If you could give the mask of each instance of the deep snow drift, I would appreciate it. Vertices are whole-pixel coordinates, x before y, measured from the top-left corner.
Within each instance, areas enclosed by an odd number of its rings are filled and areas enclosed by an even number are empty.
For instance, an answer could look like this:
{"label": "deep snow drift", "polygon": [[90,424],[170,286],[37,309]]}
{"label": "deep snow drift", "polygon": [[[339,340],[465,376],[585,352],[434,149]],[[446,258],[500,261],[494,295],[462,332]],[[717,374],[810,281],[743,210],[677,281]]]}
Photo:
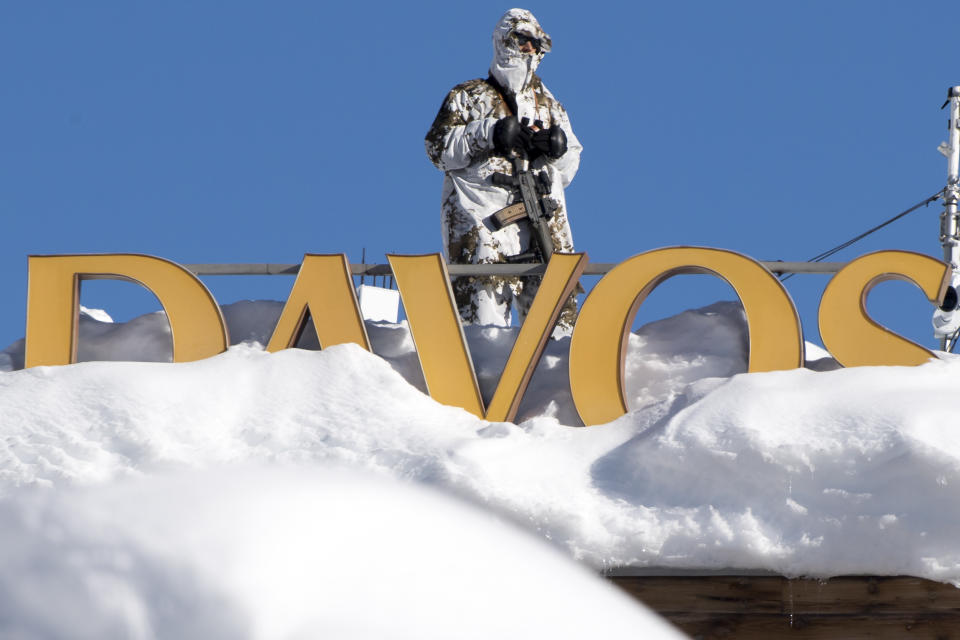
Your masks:
{"label": "deep snow drift", "polygon": [[[251,464],[311,470],[343,467],[441,489],[518,524],[595,569],[638,567],[767,569],[789,575],[908,574],[960,584],[960,499],[960,432],[953,427],[960,360],[935,361],[922,366],[839,369],[827,356],[798,371],[746,374],[746,327],[738,304],[720,303],[647,325],[631,337],[627,368],[631,412],[610,424],[581,429],[567,389],[566,339],[551,341],[514,424],[484,422],[457,408],[440,405],[425,395],[413,345],[404,325],[369,324],[374,355],[353,345],[267,354],[262,350],[281,303],[245,301],[224,308],[236,346],[216,358],[185,364],[94,362],[0,373],[0,493],[6,519],[26,518],[42,504],[71,504],[68,519],[83,518],[83,505],[100,503],[118,480]],[[121,325],[84,317],[81,329],[81,358],[169,360],[163,314],[151,314]],[[512,329],[468,327],[467,334],[482,388],[489,397],[516,334]],[[177,488],[205,484],[196,480],[150,494],[161,502],[178,502]],[[0,357],[8,370],[22,362],[22,344],[13,344]],[[33,485],[87,495],[77,502],[32,489]]]}
{"label": "deep snow drift", "polygon": [[109,483],[94,489],[22,490],[0,502],[0,635],[5,638],[232,640],[247,638],[339,638],[381,640],[385,638],[591,638],[599,624],[611,638],[679,638],[673,628],[549,547],[482,512],[425,489],[334,468],[288,467],[284,469],[243,466],[195,473],[159,474],[134,482]]}

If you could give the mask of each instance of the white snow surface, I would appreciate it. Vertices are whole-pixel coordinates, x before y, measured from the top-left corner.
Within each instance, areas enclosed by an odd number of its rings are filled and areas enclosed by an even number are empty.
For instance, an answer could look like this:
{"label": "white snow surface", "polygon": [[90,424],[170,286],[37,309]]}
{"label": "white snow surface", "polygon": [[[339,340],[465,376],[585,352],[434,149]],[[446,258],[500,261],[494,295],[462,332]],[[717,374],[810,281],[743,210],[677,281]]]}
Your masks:
{"label": "white snow surface", "polygon": [[[960,360],[947,357],[921,366],[840,369],[825,351],[810,344],[808,369],[746,375],[747,329],[738,303],[719,303],[646,325],[630,336],[626,367],[631,412],[608,424],[582,428],[569,395],[567,369],[569,339],[551,340],[514,423],[490,423],[427,397],[406,324],[368,323],[374,354],[353,345],[265,353],[262,348],[283,305],[262,300],[223,307],[235,345],[219,356],[192,363],[102,361],[22,370],[22,340],[0,354],[0,521],[4,522],[0,618],[54,606],[70,611],[96,610],[83,637],[122,637],[132,629],[161,630],[158,637],[296,637],[352,620],[321,615],[299,599],[331,587],[318,585],[333,544],[346,544],[340,562],[392,567],[395,576],[425,572],[443,594],[450,579],[448,564],[476,556],[495,584],[468,596],[487,603],[487,623],[513,619],[498,591],[524,573],[527,540],[487,544],[468,532],[478,517],[519,525],[594,571],[633,567],[764,569],[790,576],[826,577],[845,574],[913,575],[960,585],[960,441],[953,404],[960,381]],[[169,329],[161,312],[119,324],[89,310],[81,318],[81,359],[169,361]],[[484,395],[490,397],[517,330],[467,326],[466,333]],[[442,637],[445,631],[427,625],[425,609],[395,613],[395,637]],[[461,548],[436,546],[433,508],[469,525],[448,534],[468,540]],[[587,576],[576,575],[618,619],[643,614]],[[576,637],[570,621],[532,635]],[[542,622],[548,602],[534,597],[525,614]],[[451,494],[484,510],[480,515],[425,490]],[[296,594],[288,603],[275,595],[286,573]],[[362,627],[349,637],[379,637],[383,629]],[[548,577],[529,589],[561,588]],[[335,521],[334,543],[318,535]],[[301,556],[314,569],[297,567],[287,556]],[[68,596],[71,584],[83,584],[83,597]],[[392,505],[409,503],[412,521]],[[498,635],[497,628],[479,626],[478,635]],[[577,573],[554,558],[555,571]],[[197,617],[168,614],[181,607]],[[359,624],[380,624],[361,614]],[[196,612],[221,610],[221,618]]]}
{"label": "white snow surface", "polygon": [[105,484],[95,488],[62,487],[56,491],[24,489],[0,501],[0,563],[0,637],[9,638],[232,640],[251,638],[332,638],[381,640],[385,638],[590,638],[599,625],[614,638],[678,638],[681,634],[610,586],[541,542],[483,512],[426,489],[341,469],[288,465],[284,468],[240,465],[227,469],[157,474],[138,480]]}

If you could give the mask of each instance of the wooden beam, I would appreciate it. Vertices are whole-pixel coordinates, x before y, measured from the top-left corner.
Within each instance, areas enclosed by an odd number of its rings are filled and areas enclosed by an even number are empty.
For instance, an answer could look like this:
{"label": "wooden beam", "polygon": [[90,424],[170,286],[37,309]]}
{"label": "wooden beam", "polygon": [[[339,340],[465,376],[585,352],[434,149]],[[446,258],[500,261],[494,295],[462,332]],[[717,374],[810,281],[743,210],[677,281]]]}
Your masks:
{"label": "wooden beam", "polygon": [[826,580],[796,579],[768,575],[638,576],[607,576],[613,584],[662,615],[694,638],[768,638],[784,636],[794,638],[860,638],[874,640],[889,638],[960,638],[960,588],[915,577],[847,576]]}

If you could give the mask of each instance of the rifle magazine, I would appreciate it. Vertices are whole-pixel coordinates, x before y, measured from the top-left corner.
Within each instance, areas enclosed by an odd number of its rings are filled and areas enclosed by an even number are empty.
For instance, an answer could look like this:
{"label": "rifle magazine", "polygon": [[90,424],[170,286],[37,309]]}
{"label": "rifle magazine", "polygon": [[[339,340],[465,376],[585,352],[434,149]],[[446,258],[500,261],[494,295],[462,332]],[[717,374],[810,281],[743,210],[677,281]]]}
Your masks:
{"label": "rifle magazine", "polygon": [[509,225],[514,224],[528,217],[526,207],[523,202],[517,202],[506,207],[492,214],[491,218],[496,229],[500,229]]}

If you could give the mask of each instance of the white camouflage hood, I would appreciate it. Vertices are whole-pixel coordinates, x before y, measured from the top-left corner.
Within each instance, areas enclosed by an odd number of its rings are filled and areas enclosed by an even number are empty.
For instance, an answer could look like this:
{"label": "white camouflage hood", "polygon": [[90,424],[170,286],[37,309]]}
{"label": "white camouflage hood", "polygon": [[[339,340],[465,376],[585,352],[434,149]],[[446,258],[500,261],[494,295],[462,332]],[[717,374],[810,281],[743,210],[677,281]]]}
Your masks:
{"label": "white camouflage hood", "polygon": [[[551,39],[543,30],[531,12],[527,10],[514,8],[507,11],[498,23],[493,32],[494,57],[489,71],[501,86],[516,94],[527,86],[544,55],[551,47]],[[521,53],[515,40],[512,36],[515,32],[540,40],[541,48],[539,52],[532,54]]]}

